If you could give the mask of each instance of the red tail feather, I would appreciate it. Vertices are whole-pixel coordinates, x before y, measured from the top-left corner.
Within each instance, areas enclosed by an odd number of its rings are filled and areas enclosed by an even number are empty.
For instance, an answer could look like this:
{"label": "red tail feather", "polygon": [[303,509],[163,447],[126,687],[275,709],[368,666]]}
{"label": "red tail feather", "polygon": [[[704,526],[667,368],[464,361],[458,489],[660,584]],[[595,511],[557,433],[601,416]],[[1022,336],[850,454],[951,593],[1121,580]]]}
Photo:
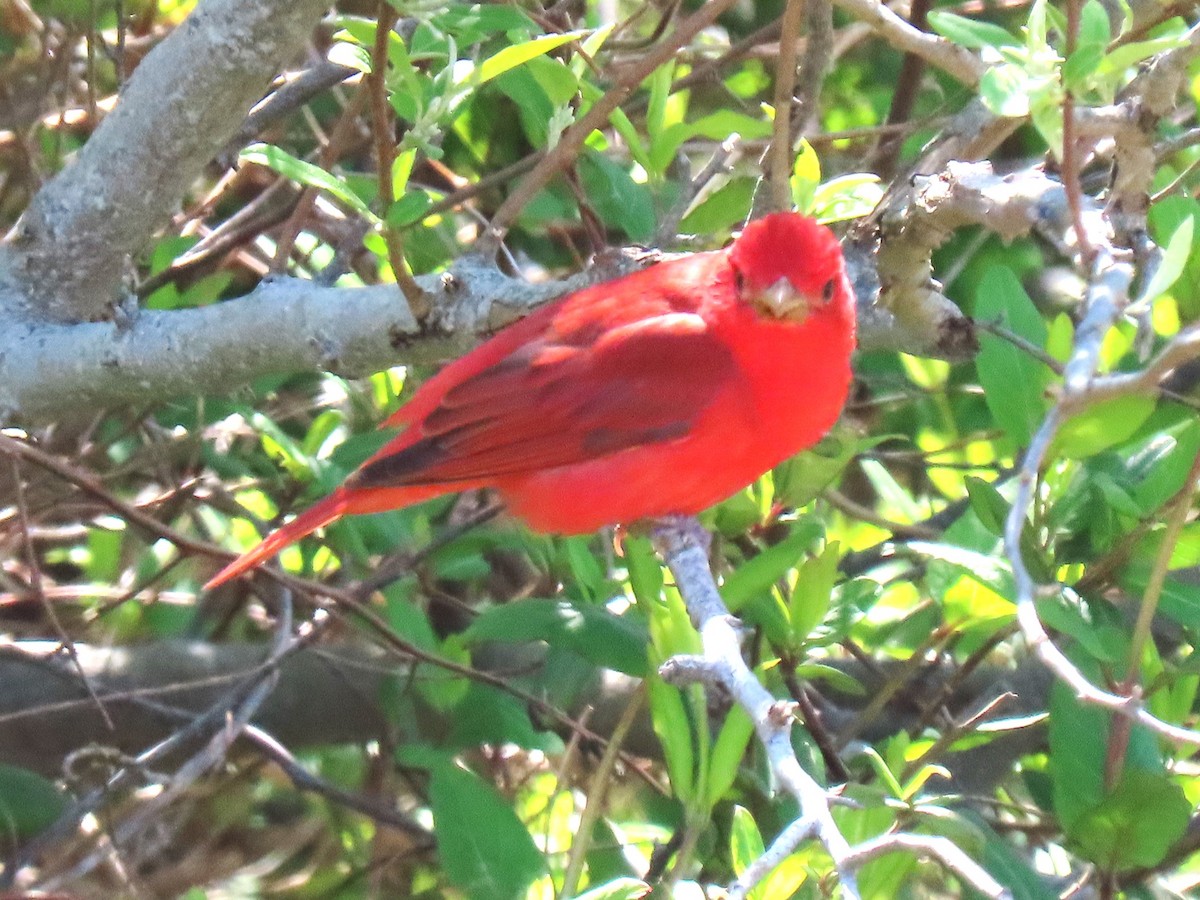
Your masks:
{"label": "red tail feather", "polygon": [[349,498],[345,489],[340,489],[302,513],[292,521],[271,534],[255,547],[235,560],[223,569],[204,586],[204,590],[209,590],[243,574],[273,556],[285,547],[345,514],[348,510]]}

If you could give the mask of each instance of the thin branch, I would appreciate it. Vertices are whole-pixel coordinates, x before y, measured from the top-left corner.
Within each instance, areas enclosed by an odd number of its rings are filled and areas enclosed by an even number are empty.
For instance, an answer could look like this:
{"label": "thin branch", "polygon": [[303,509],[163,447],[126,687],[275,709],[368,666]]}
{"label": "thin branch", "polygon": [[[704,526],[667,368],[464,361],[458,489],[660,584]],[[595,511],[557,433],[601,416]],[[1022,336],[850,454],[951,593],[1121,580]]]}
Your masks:
{"label": "thin branch", "polygon": [[1123,309],[1133,275],[1131,264],[1115,262],[1108,248],[1098,243],[1084,317],[1077,330],[1072,355],[1065,368],[1062,397],[1050,409],[1031,441],[1017,477],[1017,487],[1004,529],[1004,548],[1013,570],[1017,603],[1017,619],[1029,647],[1052,672],[1075,692],[1081,702],[1110,710],[1131,719],[1171,742],[1200,747],[1200,732],[1166,723],[1146,711],[1137,698],[1107,692],[1093,685],[1052,641],[1037,613],[1036,597],[1059,592],[1060,585],[1038,586],[1023,559],[1019,541],[1034,500],[1034,490],[1047,453],[1060,425],[1078,405],[1096,394],[1089,390],[1098,365],[1102,340]]}
{"label": "thin branch", "polygon": [[761,684],[742,658],[739,623],[726,609],[712,577],[707,558],[708,536],[693,519],[663,519],[652,534],[657,548],[674,575],[676,585],[700,634],[703,656],[669,658],[659,671],[663,678],[672,683],[718,683],[750,715],[776,782],[799,803],[800,815],[781,832],[768,848],[729,889],[730,900],[743,900],[752,888],[803,841],[815,836],[832,858],[843,895],[853,900],[859,897],[854,872],[870,859],[894,850],[907,850],[935,857],[953,874],[989,898],[1010,897],[1006,890],[948,839],[907,834],[888,835],[851,847],[833,819],[826,790],[801,767],[790,739],[793,703],[776,699]]}
{"label": "thin branch", "polygon": [[846,864],[858,867],[891,852],[906,851],[935,858],[949,871],[982,895],[999,900],[1012,895],[985,870],[949,839],[943,837],[918,835],[907,833],[896,833],[869,839],[854,847],[846,860]]}
{"label": "thin branch", "polygon": [[694,520],[665,520],[654,533],[655,544],[675,577],[675,583],[700,634],[704,657],[694,658],[691,671],[680,667],[674,658],[665,663],[660,673],[669,682],[695,681],[697,667],[707,668],[707,678],[720,683],[740,706],[750,714],[771,769],[781,787],[799,803],[800,818],[788,836],[800,840],[814,834],[834,860],[844,894],[851,898],[859,897],[853,871],[843,863],[851,848],[833,820],[826,791],[800,765],[790,739],[792,723],[791,703],[778,700],[765,689],[743,660],[737,620],[730,615],[718,592],[709,568],[706,550],[708,537]]}
{"label": "thin branch", "polygon": [[[1094,254],[1084,223],[1082,193],[1080,178],[1080,145],[1076,135],[1075,96],[1064,82],[1062,112],[1063,118],[1062,175],[1082,268],[1090,270]],[[1080,24],[1080,0],[1066,0],[1067,18],[1066,53],[1068,60],[1075,51]]]}
{"label": "thin branch", "polygon": [[799,85],[796,98],[796,112],[791,130],[792,140],[806,134],[814,122],[819,122],[821,90],[826,76],[831,66],[834,43],[833,15],[830,0],[805,0],[805,24],[806,28],[805,51],[799,74]]}
{"label": "thin branch", "polygon": [[793,208],[790,184],[792,165],[792,136],[791,118],[795,101],[794,94],[800,29],[806,7],[812,5],[805,0],[787,0],[782,20],[778,54],[775,67],[774,109],[775,113],[771,143],[768,150],[766,169],[769,187],[769,207],[771,211],[785,211]]}
{"label": "thin branch", "polygon": [[[914,53],[906,53],[901,64],[886,121],[889,126],[903,125],[908,122],[914,110],[927,64],[924,59]],[[876,172],[885,182],[894,176],[905,135],[903,131],[886,133],[880,140],[873,154],[874,163],[867,166],[865,170]],[[925,32],[931,0],[914,0],[908,15],[908,22],[917,29]]]}
{"label": "thin branch", "polygon": [[840,8],[868,24],[895,49],[912,54],[941,69],[967,87],[976,87],[986,67],[979,58],[969,51],[939,36],[927,33],[915,27],[877,0],[834,0]]}
{"label": "thin branch", "polygon": [[392,273],[409,306],[414,319],[419,323],[424,322],[431,310],[429,297],[414,279],[405,259],[403,235],[401,231],[386,222],[386,215],[395,200],[393,170],[395,160],[394,115],[387,97],[388,42],[399,13],[388,0],[379,0],[372,54],[372,68],[367,80],[370,92],[372,129],[376,154],[377,182],[381,207],[380,213],[385,217],[382,232]]}
{"label": "thin branch", "polygon": [[30,572],[30,582],[33,592],[37,598],[63,648],[67,654],[90,698],[99,712],[109,732],[114,732],[116,728],[107,708],[97,694],[94,684],[82,667],[74,642],[66,631],[44,589],[41,568],[32,540],[24,487],[24,480],[19,461],[15,455],[10,455],[10,459],[18,518],[21,529],[23,546]]}
{"label": "thin branch", "polygon": [[217,163],[223,167],[232,167],[239,152],[267,128],[302,107],[318,94],[358,76],[359,70],[326,60],[321,60],[302,72],[291,75],[251,111],[235,134],[229,139],[216,157]]}

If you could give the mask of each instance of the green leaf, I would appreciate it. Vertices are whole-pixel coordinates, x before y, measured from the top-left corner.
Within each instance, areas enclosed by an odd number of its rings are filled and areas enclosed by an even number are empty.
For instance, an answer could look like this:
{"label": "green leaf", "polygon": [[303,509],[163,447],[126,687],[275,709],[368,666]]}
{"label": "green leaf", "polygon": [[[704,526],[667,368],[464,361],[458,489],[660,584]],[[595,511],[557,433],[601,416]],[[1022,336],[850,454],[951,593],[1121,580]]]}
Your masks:
{"label": "green leaf", "polygon": [[1159,266],[1141,293],[1140,300],[1153,301],[1169,290],[1176,282],[1186,267],[1192,246],[1194,230],[1194,216],[1189,215],[1174,231],[1162,256]]}
{"label": "green leaf", "polygon": [[809,871],[805,859],[799,855],[793,855],[786,858],[769,873],[750,895],[753,900],[790,900],[796,896],[800,888],[808,878]]}
{"label": "green leaf", "polygon": [[1133,770],[1125,773],[1114,791],[1075,820],[1068,835],[1087,858],[1106,870],[1124,871],[1137,868],[1150,868],[1159,864],[1173,845],[1186,831],[1192,807],[1180,787],[1165,774]]}
{"label": "green leaf", "polygon": [[908,545],[913,552],[956,566],[964,574],[988,588],[997,594],[1011,601],[1015,599],[1015,589],[1011,571],[1007,562],[1002,558],[947,544],[922,541],[910,541]]}
{"label": "green leaf", "polygon": [[1122,45],[1106,55],[1099,69],[1101,75],[1119,75],[1129,68],[1159,53],[1178,48],[1186,42],[1186,38],[1182,34],[1172,36],[1155,38]]}
{"label": "green leaf", "polygon": [[569,42],[579,40],[587,35],[587,31],[573,31],[563,33],[541,35],[530,40],[505,47],[481,63],[477,66],[467,65],[456,71],[455,84],[459,86],[483,84],[500,75],[535,58],[542,56]]}
{"label": "green leaf", "polygon": [[735,705],[731,707],[712,747],[709,762],[709,771],[706,788],[707,794],[705,800],[707,809],[713,809],[732,786],[737,775],[741,762],[754,731],[754,722],[743,708]]}
{"label": "green leaf", "polygon": [[765,846],[761,834],[752,814],[740,805],[734,806],[730,830],[730,857],[735,874],[740,875],[756,860],[764,854]]}
{"label": "green leaf", "polygon": [[650,159],[654,171],[662,172],[669,164],[682,143],[696,137],[704,137],[712,140],[721,141],[736,133],[745,139],[758,139],[768,137],[771,133],[771,123],[760,117],[753,117],[734,110],[721,110],[688,122],[678,122],[664,128],[652,141]]}
{"label": "green leaf", "polygon": [[837,541],[829,542],[820,554],[804,561],[798,570],[789,604],[790,621],[793,639],[798,644],[802,643],[824,620],[829,608],[834,585],[838,575],[839,552],[840,548]]}
{"label": "green leaf", "polygon": [[[980,336],[981,350],[975,362],[987,406],[994,419],[1018,447],[1027,446],[1034,430],[1040,425],[1045,409],[1044,389],[1049,375],[1048,367],[1021,349],[994,335],[983,332]],[[1045,324],[1013,271],[1005,266],[994,266],[985,273],[978,288],[975,310],[976,318],[998,321],[1011,331],[1037,347],[1045,347],[1047,335]]]}
{"label": "green leaf", "polygon": [[852,428],[840,424],[815,446],[776,466],[772,474],[775,502],[794,509],[805,507],[819,496],[842,472],[855,456],[865,448]]}
{"label": "green leaf", "polygon": [[859,464],[863,473],[884,504],[894,510],[911,522],[920,521],[925,513],[913,497],[909,489],[901,485],[886,467],[876,459],[862,459]]}
{"label": "green leaf", "polygon": [[660,600],[664,581],[661,565],[648,538],[636,536],[626,535],[623,547],[630,586],[639,604],[657,604]]}
{"label": "green leaf", "polygon": [[833,689],[851,696],[863,696],[867,693],[865,687],[851,675],[841,670],[825,664],[812,662],[801,663],[796,668],[796,675],[807,681],[821,681],[830,685]]}
{"label": "green leaf", "polygon": [[997,833],[977,812],[958,808],[955,813],[970,825],[976,833],[984,835],[982,847],[972,854],[996,880],[1008,890],[1014,900],[1058,900],[1058,892],[1032,865],[1027,855],[1014,849],[1014,845]]}
{"label": "green leaf", "polygon": [[798,565],[805,551],[812,545],[815,536],[811,527],[799,527],[792,531],[786,538],[743,563],[727,577],[721,587],[721,594],[731,612],[737,613],[747,601],[769,590],[790,570]]}
{"label": "green leaf", "polygon": [[1080,24],[1077,41],[1077,46],[1088,44],[1097,44],[1105,47],[1112,39],[1109,17],[1103,5],[1097,0],[1087,0],[1080,11]]}
{"label": "green leaf", "polygon": [[[1048,726],[1050,772],[1053,778],[1053,799],[1055,812],[1068,834],[1073,834],[1077,823],[1102,804],[1106,796],[1105,779],[1106,757],[1112,717],[1109,712],[1083,704],[1063,683],[1056,683],[1051,690]],[[1155,737],[1141,726],[1133,726],[1126,754],[1125,771],[1137,770],[1154,775],[1163,771]],[[1095,684],[1100,668],[1076,652],[1072,659]]]}
{"label": "green leaf", "polygon": [[432,199],[425,190],[411,190],[406,192],[387,209],[385,220],[388,225],[394,228],[402,228],[419,222],[424,216],[433,203]]}
{"label": "green leaf", "polygon": [[680,232],[690,234],[709,235],[728,231],[732,227],[745,221],[749,213],[756,184],[755,178],[739,177],[732,179],[708,195],[688,212],[680,224]]}
{"label": "green leaf", "polygon": [[1025,45],[1031,55],[1043,48],[1048,46],[1048,35],[1047,18],[1057,11],[1051,9],[1047,0],[1033,0],[1025,29]]}
{"label": "green leaf", "polygon": [[807,140],[801,139],[794,162],[790,183],[793,203],[800,212],[809,213],[812,209],[816,190],[821,180],[821,170],[818,156]]}
{"label": "green leaf", "polygon": [[68,798],[52,782],[29,770],[5,764],[0,764],[0,831],[10,837],[31,837],[50,827],[67,808]]}
{"label": "green leaf", "polygon": [[[1200,586],[1173,578],[1168,577],[1164,583],[1159,601],[1159,612],[1187,628],[1200,631]],[[1131,578],[1122,580],[1122,584],[1135,591],[1139,596],[1144,593],[1147,582],[1146,578],[1139,579]]]}
{"label": "green leaf", "polygon": [[672,59],[654,71],[647,81],[650,87],[649,100],[645,117],[646,130],[651,139],[652,147],[655,139],[664,129],[667,104],[674,71],[674,63]]}
{"label": "green leaf", "polygon": [[883,196],[884,190],[880,178],[872,173],[851,173],[831,179],[818,187],[812,197],[811,212],[820,222],[826,224],[867,215],[876,207]]}
{"label": "green leaf", "polygon": [[1011,505],[999,492],[994,485],[976,476],[966,476],[964,482],[971,507],[985,528],[991,533],[997,536],[1003,536],[1005,524]]}
{"label": "green leaf", "polygon": [[678,799],[686,804],[696,796],[695,758],[691,725],[682,694],[677,688],[666,683],[655,674],[648,678],[646,682],[653,728],[662,746],[664,758],[674,794]]}
{"label": "green leaf", "polygon": [[527,599],[489,608],[473,622],[461,636],[469,645],[491,640],[518,642],[540,640],[569,649],[599,666],[634,676],[645,675],[648,635],[644,627],[630,617],[617,616],[600,606],[574,605],[564,600]]}
{"label": "green leaf", "polygon": [[392,164],[392,174],[393,196],[398,196],[403,194],[407,188],[408,181],[415,164],[417,152],[416,148],[411,148],[397,154]]}
{"label": "green leaf", "polygon": [[298,183],[324,191],[347,205],[374,224],[380,222],[360,197],[348,188],[344,182],[317,166],[297,158],[278,147],[257,142],[242,150],[238,157],[242,160],[264,166]]}
{"label": "green leaf", "polygon": [[526,702],[490,685],[472,683],[456,709],[470,712],[454,716],[446,746],[471,751],[483,745],[500,746],[511,745],[528,750],[538,750],[548,753],[562,752],[562,740],[553,732],[537,729],[532,722]]}
{"label": "green leaf", "polygon": [[1193,461],[1200,450],[1200,423],[1193,418],[1189,418],[1176,425],[1150,437],[1144,444],[1132,449],[1126,463],[1127,474],[1133,482],[1130,491],[1142,514],[1149,514],[1164,504],[1184,486]]}
{"label": "green leaf", "polygon": [[1088,44],[1081,44],[1069,57],[1064,64],[1062,72],[1064,86],[1069,89],[1076,90],[1083,89],[1091,77],[1099,68],[1104,58],[1106,50],[1104,45]]}
{"label": "green leaf", "polygon": [[1138,431],[1155,409],[1156,401],[1152,396],[1130,395],[1095,403],[1063,424],[1053,442],[1049,458],[1060,456],[1071,459],[1083,459],[1126,441]]}
{"label": "green leaf", "polygon": [[534,24],[521,10],[511,6],[473,3],[453,3],[447,5],[446,9],[433,18],[433,22],[441,29],[454,35],[461,44],[473,44],[490,34],[528,31]]}
{"label": "green leaf", "polygon": [[1018,45],[1018,39],[1002,27],[989,22],[968,18],[944,11],[936,10],[929,12],[927,19],[930,26],[935,32],[968,49],[980,49],[987,46],[997,47]]}
{"label": "green leaf", "polygon": [[497,900],[523,900],[529,885],[546,871],[545,862],[525,827],[511,806],[488,784],[448,760],[431,767],[429,795],[442,867],[449,879],[470,897],[485,897]]}
{"label": "green leaf", "polygon": [[607,226],[622,230],[635,241],[647,241],[653,236],[656,223],[651,195],[647,187],[634,181],[627,170],[603,155],[589,149],[578,161],[578,171],[588,200]]}
{"label": "green leaf", "polygon": [[992,65],[984,71],[979,84],[980,99],[988,110],[1001,117],[1020,118],[1030,114],[1030,101],[1029,80],[1026,74],[1019,66],[1012,64]]}

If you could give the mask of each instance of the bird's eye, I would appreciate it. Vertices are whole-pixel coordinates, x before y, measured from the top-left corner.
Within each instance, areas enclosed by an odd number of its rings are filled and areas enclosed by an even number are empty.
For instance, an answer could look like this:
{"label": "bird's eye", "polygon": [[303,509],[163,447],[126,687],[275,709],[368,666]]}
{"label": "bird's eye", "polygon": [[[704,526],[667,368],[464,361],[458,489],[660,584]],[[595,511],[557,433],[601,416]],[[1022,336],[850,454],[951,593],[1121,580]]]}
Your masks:
{"label": "bird's eye", "polygon": [[829,279],[824,285],[822,291],[822,298],[825,303],[831,302],[834,297],[836,287],[834,279]]}
{"label": "bird's eye", "polygon": [[744,294],[745,282],[745,277],[741,272],[735,268],[734,273],[735,290],[736,290],[739,296]]}

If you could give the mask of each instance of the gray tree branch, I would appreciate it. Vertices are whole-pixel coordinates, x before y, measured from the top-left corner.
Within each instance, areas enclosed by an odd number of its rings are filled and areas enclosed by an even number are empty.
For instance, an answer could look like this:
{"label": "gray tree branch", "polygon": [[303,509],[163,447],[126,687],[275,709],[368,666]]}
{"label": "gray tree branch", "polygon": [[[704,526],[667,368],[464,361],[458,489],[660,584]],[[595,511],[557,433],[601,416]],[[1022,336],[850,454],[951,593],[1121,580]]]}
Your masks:
{"label": "gray tree branch", "polygon": [[[208,393],[225,393],[266,374],[326,370],[349,376],[363,376],[397,364],[441,363],[466,351],[476,341],[560,294],[627,272],[643,261],[629,258],[595,267],[564,281],[535,284],[507,277],[479,257],[467,256],[458,261],[449,275],[423,276],[417,283],[432,296],[434,320],[418,327],[395,284],[352,289],[324,287],[307,280],[288,278],[266,281],[244,298],[207,307],[168,311],[143,311],[128,325],[111,322],[60,324],[19,321],[0,336],[0,423],[49,421],[68,412]],[[878,283],[870,253],[849,253],[847,262],[860,299],[859,345],[863,350],[899,347],[911,353],[948,358],[964,356],[958,336],[970,322],[949,302],[940,313],[940,327],[899,329],[895,317],[875,307]]]}
{"label": "gray tree branch", "polygon": [[128,257],[142,249],[170,215],[207,164],[239,126],[285,61],[301,47],[327,5],[326,0],[204,0],[181,26],[145,57],[130,79],[114,109],[79,152],[74,161],[40,191],[5,246],[0,249],[0,313],[65,322],[95,320],[110,317]]}

